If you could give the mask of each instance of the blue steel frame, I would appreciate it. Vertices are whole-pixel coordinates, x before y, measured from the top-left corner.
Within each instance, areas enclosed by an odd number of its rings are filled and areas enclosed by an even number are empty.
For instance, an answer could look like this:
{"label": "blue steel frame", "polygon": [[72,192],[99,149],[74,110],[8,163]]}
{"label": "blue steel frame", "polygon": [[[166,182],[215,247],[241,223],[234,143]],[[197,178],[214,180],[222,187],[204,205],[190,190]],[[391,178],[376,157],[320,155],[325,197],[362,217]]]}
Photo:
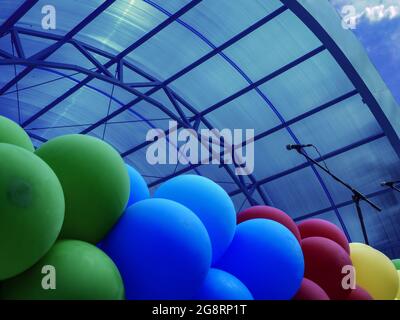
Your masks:
{"label": "blue steel frame", "polygon": [[[79,32],[115,2],[115,0],[107,0],[63,37],[52,34],[14,26],[38,1],[26,0],[7,21],[0,26],[0,37],[10,33],[16,56],[0,50],[0,65],[21,65],[27,67],[0,89],[0,96],[4,94],[35,68],[44,69],[70,70],[88,76],[21,124],[26,127],[93,80],[98,79],[119,87],[136,96],[132,101],[85,128],[81,133],[85,134],[108,122],[121,113],[128,110],[141,101],[146,101],[162,111],[168,117],[178,122],[178,128],[190,128],[197,132],[200,123],[211,129],[213,125],[205,118],[208,114],[252,90],[256,91],[276,114],[281,121],[279,125],[257,135],[255,141],[262,139],[281,129],[286,129],[295,141],[300,142],[290,129],[291,125],[321,111],[334,106],[340,102],[359,94],[368,105],[382,128],[383,132],[329,153],[316,160],[328,159],[362,145],[387,136],[400,156],[400,146],[399,139],[385,118],[380,115],[378,103],[351,63],[333,40],[312,15],[297,1],[281,0],[282,6],[219,46],[215,46],[196,30],[179,18],[201,2],[201,0],[193,0],[173,14],[149,0],[143,0],[166,14],[168,18],[127,48],[118,54],[114,55],[74,39]],[[253,83],[247,75],[231,60],[222,52],[227,48],[281,14],[289,9],[316,35],[323,45],[313,50]],[[329,51],[354,85],[355,89],[290,120],[285,120],[258,87],[285,72],[324,51]],[[127,55],[174,22],[181,24],[200,37],[213,48],[210,52],[165,80],[155,78],[125,59]],[[228,97],[199,112],[168,86],[173,82],[216,55],[220,55],[245,78],[249,85]],[[311,166],[332,205],[328,208],[296,218],[299,220],[334,210],[345,232],[349,236],[337,209],[350,204],[346,202],[339,204],[334,203],[321,177],[310,163],[304,163],[295,167],[257,181],[254,176],[249,175],[247,183],[243,177],[238,178],[229,166],[221,165],[239,188],[229,193],[233,196],[243,193],[251,205],[258,204],[253,195],[256,189],[265,204],[271,203],[262,186],[266,183]],[[71,44],[96,67],[90,70],[79,66],[45,61],[51,54],[67,43]],[[54,40],[55,44],[26,59],[19,34]],[[149,82],[133,83],[124,83],[123,67],[128,68],[146,78]],[[163,90],[179,116],[150,96],[159,90]],[[195,169],[202,164],[191,164],[181,170],[150,183],[151,188],[173,177]],[[121,153],[123,158],[146,147],[149,143],[145,142]],[[93,53],[111,59],[104,65],[95,58]],[[38,141],[45,142],[44,138],[27,129],[31,137]],[[111,74],[108,69],[117,63],[117,75]],[[187,117],[182,106],[191,112],[194,116]],[[150,87],[144,94],[136,88]],[[232,151],[248,143],[244,142],[240,145],[232,146]],[[382,193],[378,192],[370,195],[375,196]]]}

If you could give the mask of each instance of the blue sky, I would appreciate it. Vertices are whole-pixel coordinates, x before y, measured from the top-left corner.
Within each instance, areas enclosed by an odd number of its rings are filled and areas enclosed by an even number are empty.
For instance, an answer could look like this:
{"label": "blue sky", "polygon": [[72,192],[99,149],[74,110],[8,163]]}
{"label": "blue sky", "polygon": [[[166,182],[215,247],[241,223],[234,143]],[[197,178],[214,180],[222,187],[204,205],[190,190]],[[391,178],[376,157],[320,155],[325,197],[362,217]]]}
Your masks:
{"label": "blue sky", "polygon": [[349,5],[354,6],[356,13],[356,27],[353,31],[364,45],[371,59],[400,105],[400,0],[331,0],[340,13],[344,6]]}

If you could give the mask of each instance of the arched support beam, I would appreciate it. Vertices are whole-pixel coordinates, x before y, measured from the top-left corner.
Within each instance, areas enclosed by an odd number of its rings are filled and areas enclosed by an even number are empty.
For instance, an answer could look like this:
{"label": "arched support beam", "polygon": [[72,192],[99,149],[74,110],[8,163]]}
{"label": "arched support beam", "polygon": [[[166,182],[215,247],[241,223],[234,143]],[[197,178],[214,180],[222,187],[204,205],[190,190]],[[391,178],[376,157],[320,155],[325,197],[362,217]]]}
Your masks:
{"label": "arched support beam", "polygon": [[[390,92],[382,81],[381,83],[367,79],[367,75],[373,73],[372,77],[380,80],[380,76],[377,72],[368,58],[364,50],[355,37],[350,31],[342,28],[340,23],[336,24],[328,24],[325,20],[329,20],[338,15],[327,1],[293,0],[279,0],[291,11],[311,30],[333,57],[352,83],[376,119],[400,159],[400,122],[395,120],[400,118],[400,110]],[[324,14],[329,14],[329,19],[324,19]]]}

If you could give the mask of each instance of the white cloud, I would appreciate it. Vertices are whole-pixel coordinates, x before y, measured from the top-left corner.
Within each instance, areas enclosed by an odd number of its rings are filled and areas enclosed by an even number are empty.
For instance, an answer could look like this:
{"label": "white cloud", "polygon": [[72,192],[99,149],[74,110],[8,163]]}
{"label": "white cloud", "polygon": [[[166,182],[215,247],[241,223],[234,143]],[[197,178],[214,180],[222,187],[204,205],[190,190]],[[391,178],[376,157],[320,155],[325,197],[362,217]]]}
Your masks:
{"label": "white cloud", "polygon": [[393,5],[385,7],[386,6],[382,4],[382,5],[367,7],[365,8],[364,13],[365,17],[372,22],[376,22],[380,21],[384,19],[393,19],[399,16],[400,14],[400,6],[395,6]]}
{"label": "white cloud", "polygon": [[340,10],[345,6],[353,6],[355,9],[355,16],[358,21],[365,19],[371,23],[378,22],[385,20],[391,20],[396,18],[400,18],[400,0],[331,0],[332,4],[336,6]]}

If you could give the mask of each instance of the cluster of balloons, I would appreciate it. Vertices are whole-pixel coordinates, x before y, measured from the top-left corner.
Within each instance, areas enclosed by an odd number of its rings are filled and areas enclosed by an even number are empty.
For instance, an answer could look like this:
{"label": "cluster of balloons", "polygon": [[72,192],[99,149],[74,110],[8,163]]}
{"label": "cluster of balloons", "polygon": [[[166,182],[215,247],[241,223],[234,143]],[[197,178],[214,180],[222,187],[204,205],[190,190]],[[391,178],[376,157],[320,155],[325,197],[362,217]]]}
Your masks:
{"label": "cluster of balloons", "polygon": [[137,202],[130,206],[113,229],[102,242],[102,249],[111,257],[118,267],[124,280],[127,299],[203,299],[207,300],[228,299],[289,299],[297,292],[303,277],[304,263],[300,245],[297,239],[286,227],[272,220],[256,219],[237,225],[235,209],[230,197],[219,185],[204,177],[193,175],[183,175],[167,181],[158,188],[152,198]]}
{"label": "cluster of balloons", "polygon": [[[110,146],[96,138],[80,135],[67,135],[48,141],[35,151],[29,138],[21,127],[5,118],[0,119],[0,241],[0,299],[132,299],[265,300],[269,299],[326,300],[395,299],[399,285],[399,261],[392,262],[380,252],[363,244],[349,243],[341,230],[333,224],[323,220],[311,219],[297,225],[288,215],[278,209],[266,206],[255,206],[237,214],[229,196],[219,185],[204,177],[193,175],[178,176],[162,184],[151,197],[145,181],[135,169],[125,164],[119,154]],[[350,286],[345,280],[347,267],[353,268],[355,279],[350,278]]]}
{"label": "cluster of balloons", "polygon": [[302,246],[305,262],[305,272],[303,282],[299,291],[294,298],[298,300],[394,300],[398,293],[400,281],[393,262],[381,252],[367,245],[360,243],[348,243],[344,233],[335,225],[327,221],[318,219],[309,219],[299,224],[298,228],[302,238]]}

